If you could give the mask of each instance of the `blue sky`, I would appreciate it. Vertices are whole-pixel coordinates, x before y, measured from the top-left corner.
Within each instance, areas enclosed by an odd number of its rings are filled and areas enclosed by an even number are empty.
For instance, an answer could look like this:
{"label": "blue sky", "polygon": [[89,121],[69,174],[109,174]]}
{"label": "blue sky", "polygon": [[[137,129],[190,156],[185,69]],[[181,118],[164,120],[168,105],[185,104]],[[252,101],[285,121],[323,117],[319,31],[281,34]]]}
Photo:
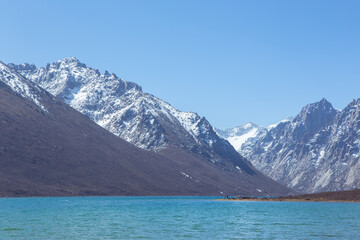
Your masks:
{"label": "blue sky", "polygon": [[268,125],[297,114],[304,105],[326,98],[336,107],[342,109],[353,99],[360,98],[360,1],[311,1],[289,0],[209,1],[192,0],[166,1],[151,0],[141,1],[40,1],[36,0],[28,1],[0,0],[0,60],[4,62],[33,63],[39,67],[67,56],[74,56],[89,66],[115,73],[123,79],[140,84],[144,90],[168,102],[180,110],[196,112],[205,117],[217,128],[232,127],[250,121],[262,125]]}

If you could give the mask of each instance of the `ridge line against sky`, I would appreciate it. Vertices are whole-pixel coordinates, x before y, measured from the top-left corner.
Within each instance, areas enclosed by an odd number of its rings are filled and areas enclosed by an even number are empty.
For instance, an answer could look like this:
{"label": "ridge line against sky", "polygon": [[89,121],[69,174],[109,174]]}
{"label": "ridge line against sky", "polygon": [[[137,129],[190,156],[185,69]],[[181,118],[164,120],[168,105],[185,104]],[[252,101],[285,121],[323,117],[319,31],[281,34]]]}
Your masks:
{"label": "ridge line against sky", "polygon": [[39,68],[65,57],[74,56],[90,67],[105,71],[113,72],[126,81],[132,81],[142,86],[144,91],[161,98],[180,110],[196,112],[205,117],[217,128],[224,129],[250,122],[265,126],[297,114],[306,104],[318,101],[324,97],[337,108],[342,109],[353,99],[360,98],[360,28],[359,1],[172,1],[20,1],[0,0],[0,28],[2,33],[0,59],[6,63],[33,63]]}

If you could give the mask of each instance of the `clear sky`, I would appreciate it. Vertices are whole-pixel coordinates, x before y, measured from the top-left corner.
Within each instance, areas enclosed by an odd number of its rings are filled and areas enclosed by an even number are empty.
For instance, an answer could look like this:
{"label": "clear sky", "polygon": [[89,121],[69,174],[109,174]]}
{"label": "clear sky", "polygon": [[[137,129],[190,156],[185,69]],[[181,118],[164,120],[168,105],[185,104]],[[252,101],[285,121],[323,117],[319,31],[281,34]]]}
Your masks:
{"label": "clear sky", "polygon": [[4,62],[33,63],[40,67],[68,56],[74,56],[89,66],[115,73],[125,80],[139,83],[144,90],[168,102],[180,110],[196,112],[205,117],[217,128],[228,128],[251,121],[261,125],[268,125],[297,114],[304,105],[326,98],[336,107],[342,109],[353,99],[360,98],[360,1],[302,0],[262,0],[234,1],[188,0],[168,1],[151,0],[107,1],[51,0],[37,1],[0,0],[0,60]]}

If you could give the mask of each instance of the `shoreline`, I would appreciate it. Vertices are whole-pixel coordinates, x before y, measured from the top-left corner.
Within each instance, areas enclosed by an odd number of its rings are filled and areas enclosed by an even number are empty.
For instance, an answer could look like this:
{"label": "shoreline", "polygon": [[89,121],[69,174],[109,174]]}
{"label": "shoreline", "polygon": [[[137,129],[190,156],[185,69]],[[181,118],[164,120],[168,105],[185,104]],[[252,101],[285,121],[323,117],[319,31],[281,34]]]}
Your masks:
{"label": "shoreline", "polygon": [[287,202],[343,202],[360,203],[360,189],[353,189],[355,190],[340,191],[328,192],[324,192],[308,194],[304,194],[292,196],[280,196],[266,197],[266,196],[259,198],[260,197],[239,196],[241,197],[236,196],[236,197],[233,196],[222,199],[217,200],[230,201],[260,201],[264,202],[268,201]]}
{"label": "shoreline", "polygon": [[231,198],[227,199],[216,199],[216,201],[231,201],[250,202],[312,202],[310,203],[319,202],[338,203],[360,203],[360,200],[324,200],[326,199],[321,200],[309,199],[311,200],[303,199],[286,199],[288,198],[279,199],[275,198],[275,199],[252,199],[253,198],[245,199],[240,199]]}

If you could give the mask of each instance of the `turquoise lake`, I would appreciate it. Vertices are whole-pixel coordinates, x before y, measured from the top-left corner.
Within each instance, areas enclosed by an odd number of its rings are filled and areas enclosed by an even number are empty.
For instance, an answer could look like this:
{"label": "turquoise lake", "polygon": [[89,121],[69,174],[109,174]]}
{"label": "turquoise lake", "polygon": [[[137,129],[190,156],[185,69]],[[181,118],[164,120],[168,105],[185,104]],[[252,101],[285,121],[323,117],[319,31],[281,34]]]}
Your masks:
{"label": "turquoise lake", "polygon": [[322,203],[300,202],[242,202],[214,201],[215,197],[65,197],[61,198],[16,198],[0,199],[0,239],[360,239],[360,203]]}

